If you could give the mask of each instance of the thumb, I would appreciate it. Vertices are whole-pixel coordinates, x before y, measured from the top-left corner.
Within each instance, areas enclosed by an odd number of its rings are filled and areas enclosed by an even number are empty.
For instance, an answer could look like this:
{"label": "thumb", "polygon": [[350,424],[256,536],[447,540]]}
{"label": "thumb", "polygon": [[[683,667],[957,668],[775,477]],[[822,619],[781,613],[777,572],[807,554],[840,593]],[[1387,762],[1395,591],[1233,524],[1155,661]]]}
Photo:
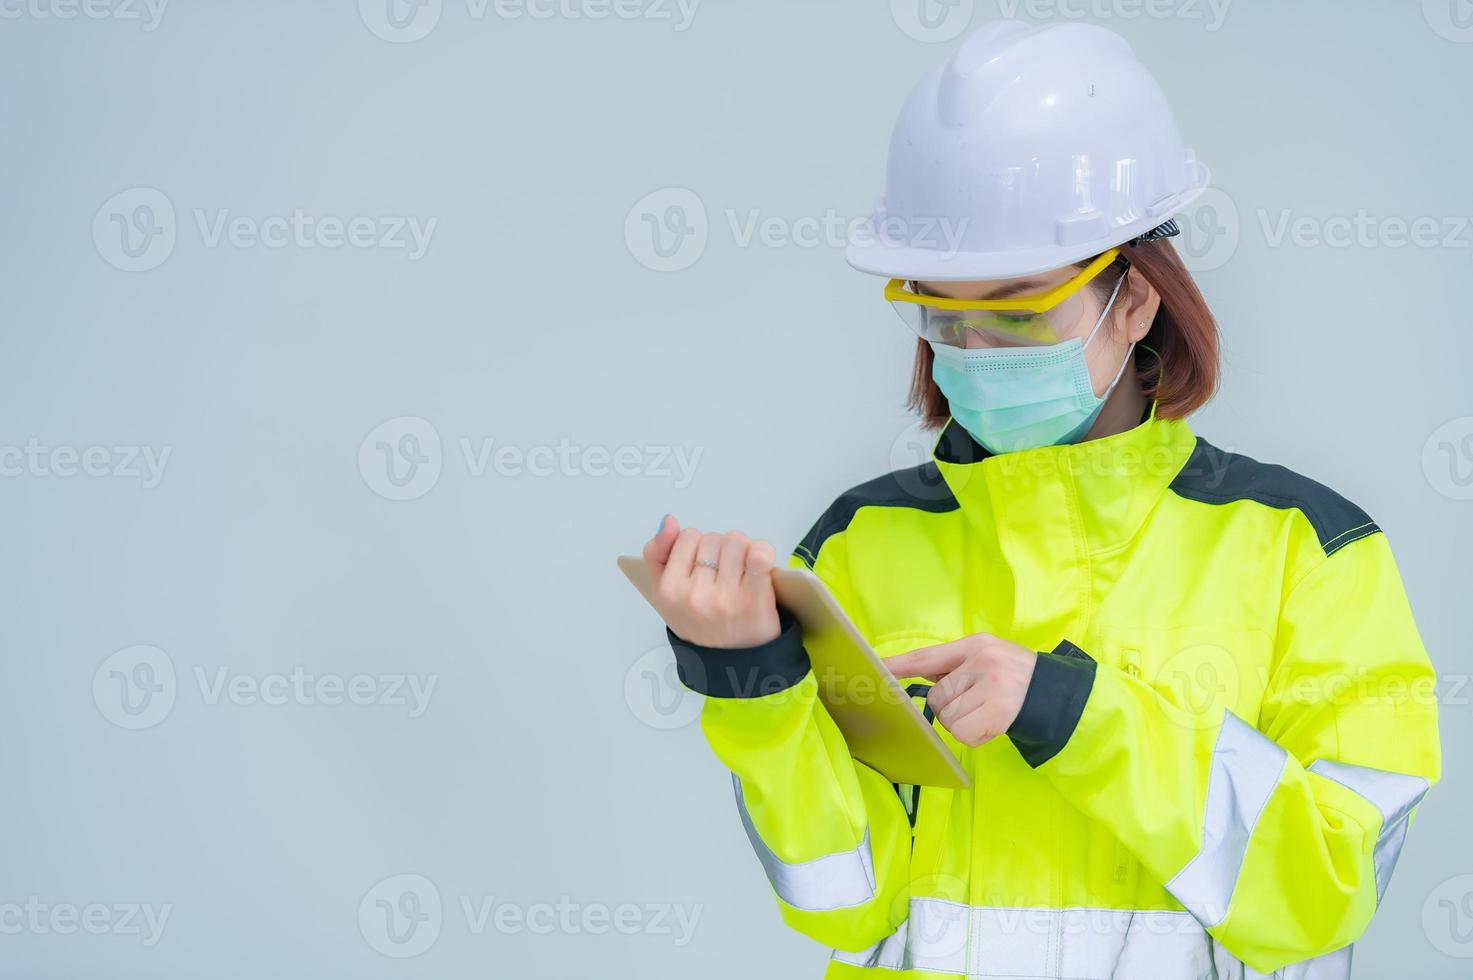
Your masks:
{"label": "thumb", "polygon": [[771,572],[775,564],[775,550],[771,544],[763,539],[751,543],[747,552],[743,580],[743,588],[749,590],[759,599],[764,600],[770,596],[775,603],[774,590],[771,577]]}
{"label": "thumb", "polygon": [[658,583],[663,573],[671,552],[680,530],[679,522],[671,515],[667,514],[662,517],[656,534],[645,545],[642,552],[652,582]]}

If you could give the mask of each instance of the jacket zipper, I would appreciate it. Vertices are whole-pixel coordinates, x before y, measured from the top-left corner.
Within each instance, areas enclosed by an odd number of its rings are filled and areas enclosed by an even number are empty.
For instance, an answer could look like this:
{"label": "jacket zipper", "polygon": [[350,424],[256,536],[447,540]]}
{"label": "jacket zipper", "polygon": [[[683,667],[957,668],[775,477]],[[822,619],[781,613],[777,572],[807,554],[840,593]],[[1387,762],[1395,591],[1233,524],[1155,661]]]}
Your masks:
{"label": "jacket zipper", "polygon": [[[921,787],[917,785],[903,784],[893,784],[906,812],[912,833],[912,850],[914,847],[914,840],[919,810]],[[914,683],[906,687],[906,694],[912,698],[927,698],[931,684]],[[920,706],[926,720],[934,725],[934,711],[927,702]]]}

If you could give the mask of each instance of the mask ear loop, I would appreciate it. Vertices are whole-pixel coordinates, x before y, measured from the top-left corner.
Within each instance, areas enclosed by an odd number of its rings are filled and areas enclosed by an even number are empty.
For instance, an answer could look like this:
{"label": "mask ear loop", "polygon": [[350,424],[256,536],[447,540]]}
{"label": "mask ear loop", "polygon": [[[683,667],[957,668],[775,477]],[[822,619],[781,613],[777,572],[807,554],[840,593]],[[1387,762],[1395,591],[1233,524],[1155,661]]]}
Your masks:
{"label": "mask ear loop", "polygon": [[1131,359],[1131,355],[1137,342],[1132,342],[1128,348],[1119,370],[1101,398],[1108,398],[1118,383]]}
{"label": "mask ear loop", "polygon": [[[1108,315],[1129,272],[1128,267],[1126,273],[1122,274],[1114,287],[1105,307],[1091,332],[1081,347],[1081,352],[1090,343],[1104,320]],[[1108,398],[1112,393],[1130,361],[1136,342],[1131,342],[1122,361],[1121,365],[1114,378],[1107,387],[1103,395],[1096,396],[1102,401]]]}
{"label": "mask ear loop", "polygon": [[1097,332],[1100,326],[1108,315],[1128,274],[1128,267],[1126,273],[1122,274],[1116,283],[1107,301],[1106,305],[1080,349],[1087,348]]}

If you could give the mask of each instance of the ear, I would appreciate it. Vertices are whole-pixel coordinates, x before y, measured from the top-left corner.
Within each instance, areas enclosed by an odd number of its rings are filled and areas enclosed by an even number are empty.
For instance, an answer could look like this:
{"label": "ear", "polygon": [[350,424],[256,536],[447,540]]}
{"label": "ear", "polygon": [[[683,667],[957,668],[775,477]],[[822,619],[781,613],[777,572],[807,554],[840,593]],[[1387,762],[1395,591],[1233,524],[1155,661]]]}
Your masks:
{"label": "ear", "polygon": [[1132,265],[1126,272],[1126,280],[1122,285],[1114,313],[1117,326],[1128,342],[1138,342],[1147,334],[1160,308],[1161,299],[1157,289]]}

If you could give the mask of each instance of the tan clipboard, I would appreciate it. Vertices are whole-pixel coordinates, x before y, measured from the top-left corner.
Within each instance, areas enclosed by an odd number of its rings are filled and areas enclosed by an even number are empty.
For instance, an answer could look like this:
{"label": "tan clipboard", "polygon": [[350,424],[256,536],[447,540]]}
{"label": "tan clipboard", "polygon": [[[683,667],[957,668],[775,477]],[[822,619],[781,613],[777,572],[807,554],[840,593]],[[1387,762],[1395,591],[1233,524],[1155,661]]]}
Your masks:
{"label": "tan clipboard", "polygon": [[[852,756],[896,783],[964,789],[971,785],[965,770],[815,574],[807,569],[774,567],[772,577],[778,604],[800,621],[804,644],[817,680],[820,700],[843,734]],[[651,583],[643,557],[619,556],[617,565],[647,601],[651,596]]]}

